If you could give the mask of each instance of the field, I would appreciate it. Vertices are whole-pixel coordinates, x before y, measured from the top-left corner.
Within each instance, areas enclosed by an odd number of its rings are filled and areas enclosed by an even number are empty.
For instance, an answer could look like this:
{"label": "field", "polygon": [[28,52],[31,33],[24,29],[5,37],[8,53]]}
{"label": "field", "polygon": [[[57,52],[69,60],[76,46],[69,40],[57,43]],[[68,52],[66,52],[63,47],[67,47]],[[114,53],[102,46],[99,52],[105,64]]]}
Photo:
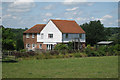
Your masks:
{"label": "field", "polygon": [[118,56],[106,56],[104,57],[95,57],[77,58],[56,59],[52,59],[34,60],[22,60],[16,63],[3,63],[2,66],[2,77],[5,78],[117,78],[118,76]]}

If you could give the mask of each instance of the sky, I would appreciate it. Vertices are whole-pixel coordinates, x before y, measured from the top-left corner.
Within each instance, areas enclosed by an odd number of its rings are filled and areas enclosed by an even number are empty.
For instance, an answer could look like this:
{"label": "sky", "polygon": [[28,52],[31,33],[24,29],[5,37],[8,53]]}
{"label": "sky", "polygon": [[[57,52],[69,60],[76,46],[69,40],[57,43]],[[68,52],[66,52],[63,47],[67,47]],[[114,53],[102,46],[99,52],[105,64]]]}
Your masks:
{"label": "sky", "polygon": [[2,14],[1,12],[0,15],[2,15],[2,24],[4,27],[13,28],[29,28],[37,24],[45,24],[51,19],[71,20],[75,20],[79,25],[81,25],[87,22],[88,24],[90,21],[99,20],[100,20],[102,24],[106,27],[114,27],[118,26],[118,22],[120,22],[120,20],[118,20],[118,2],[87,2],[84,0],[82,1],[84,2],[75,2],[74,0],[70,0],[70,2],[68,2],[65,0],[61,2],[36,2],[32,0],[28,0],[32,2],[19,2],[23,0],[19,0],[17,1],[12,2],[8,2],[6,1],[2,2],[2,9],[0,6],[0,10],[2,10]]}

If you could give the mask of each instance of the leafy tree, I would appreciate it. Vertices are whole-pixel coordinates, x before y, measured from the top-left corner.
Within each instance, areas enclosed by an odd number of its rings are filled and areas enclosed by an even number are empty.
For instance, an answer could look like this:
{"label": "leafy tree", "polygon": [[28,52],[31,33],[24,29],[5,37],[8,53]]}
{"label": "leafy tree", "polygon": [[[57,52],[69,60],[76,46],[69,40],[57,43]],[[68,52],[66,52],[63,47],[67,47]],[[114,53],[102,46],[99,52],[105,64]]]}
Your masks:
{"label": "leafy tree", "polygon": [[95,44],[99,41],[107,39],[106,38],[103,24],[101,24],[100,20],[96,21],[91,21],[88,23],[86,23],[82,25],[80,25],[83,29],[84,31],[85,29],[86,35],[86,40],[87,44],[89,44],[93,46]]}
{"label": "leafy tree", "polygon": [[2,27],[2,49],[5,50],[20,50],[24,48],[23,39],[23,31],[26,31],[23,29],[18,29],[6,28]]}
{"label": "leafy tree", "polygon": [[24,48],[24,45],[23,40],[19,39],[16,41],[16,50],[18,50],[18,51]]}
{"label": "leafy tree", "polygon": [[15,34],[13,32],[12,33],[10,28],[6,28],[2,27],[2,49],[5,50],[14,50],[15,48],[15,41],[11,39],[13,38]]}

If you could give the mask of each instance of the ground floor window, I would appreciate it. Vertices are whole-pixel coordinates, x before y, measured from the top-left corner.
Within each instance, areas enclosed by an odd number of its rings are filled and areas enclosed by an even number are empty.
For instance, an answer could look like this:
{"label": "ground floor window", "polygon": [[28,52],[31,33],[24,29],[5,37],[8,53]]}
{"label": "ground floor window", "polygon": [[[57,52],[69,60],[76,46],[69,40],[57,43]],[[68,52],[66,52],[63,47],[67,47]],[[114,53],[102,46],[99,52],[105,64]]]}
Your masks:
{"label": "ground floor window", "polygon": [[35,44],[32,44],[32,48],[36,47],[35,46]]}
{"label": "ground floor window", "polygon": [[42,44],[41,45],[40,43],[39,48],[42,49]]}
{"label": "ground floor window", "polygon": [[53,50],[54,46],[53,44],[47,44],[47,50]]}
{"label": "ground floor window", "polygon": [[26,44],[26,47],[29,48],[30,46],[30,44]]}

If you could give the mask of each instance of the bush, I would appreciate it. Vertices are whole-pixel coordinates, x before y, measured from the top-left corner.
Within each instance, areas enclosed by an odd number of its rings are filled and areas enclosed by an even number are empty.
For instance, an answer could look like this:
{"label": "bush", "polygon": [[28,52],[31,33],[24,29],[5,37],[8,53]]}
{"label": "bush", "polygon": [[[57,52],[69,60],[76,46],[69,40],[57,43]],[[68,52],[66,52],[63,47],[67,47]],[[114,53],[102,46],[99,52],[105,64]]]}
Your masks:
{"label": "bush", "polygon": [[114,50],[120,51],[120,44],[116,44],[114,47]]}
{"label": "bush", "polygon": [[57,51],[50,51],[49,53],[52,55],[59,55],[59,52]]}
{"label": "bush", "polygon": [[76,58],[81,57],[87,57],[87,54],[85,53],[74,53],[74,57],[78,57]]}
{"label": "bush", "polygon": [[26,52],[27,50],[26,49],[22,49],[22,50],[19,51],[21,52]]}
{"label": "bush", "polygon": [[68,46],[64,44],[57,44],[54,49],[57,50],[68,50]]}

